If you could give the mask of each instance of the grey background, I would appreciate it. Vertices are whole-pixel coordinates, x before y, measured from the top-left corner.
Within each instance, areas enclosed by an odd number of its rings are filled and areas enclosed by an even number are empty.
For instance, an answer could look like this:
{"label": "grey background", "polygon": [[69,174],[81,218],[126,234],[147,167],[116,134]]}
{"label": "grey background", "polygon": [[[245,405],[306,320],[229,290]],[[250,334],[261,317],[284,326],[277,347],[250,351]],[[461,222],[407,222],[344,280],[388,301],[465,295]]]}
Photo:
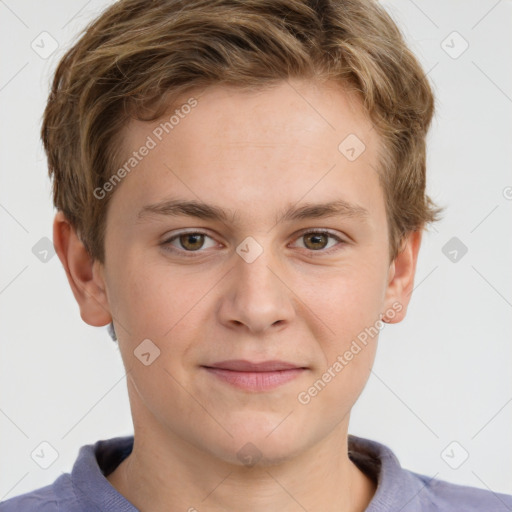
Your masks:
{"label": "grey background", "polygon": [[[434,86],[438,110],[429,139],[429,191],[434,200],[446,207],[444,219],[426,234],[420,256],[416,286],[408,316],[402,324],[386,326],[381,335],[374,372],[352,415],[350,432],[389,444],[407,469],[455,482],[512,494],[512,401],[510,323],[512,303],[511,243],[512,175],[512,66],[512,3],[508,1],[399,0],[384,2],[421,61]],[[0,323],[1,345],[0,370],[0,500],[48,484],[71,467],[81,445],[132,432],[123,368],[118,350],[104,329],[84,324],[58,258],[51,253],[53,211],[45,159],[39,139],[40,120],[48,91],[49,77],[61,55],[84,25],[110,2],[95,0],[0,2],[0,102],[2,121],[0,128],[0,232]]]}

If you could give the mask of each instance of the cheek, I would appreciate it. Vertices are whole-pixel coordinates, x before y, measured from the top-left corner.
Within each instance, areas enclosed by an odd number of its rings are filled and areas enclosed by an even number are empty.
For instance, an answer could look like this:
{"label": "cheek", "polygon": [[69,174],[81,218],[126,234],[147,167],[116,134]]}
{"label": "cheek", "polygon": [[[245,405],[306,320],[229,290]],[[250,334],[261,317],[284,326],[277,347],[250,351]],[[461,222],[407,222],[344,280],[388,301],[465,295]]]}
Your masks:
{"label": "cheek", "polygon": [[[297,396],[298,407],[302,408],[308,415],[322,418],[322,426],[328,431],[340,423],[340,417],[345,417],[351,410],[364,388],[371,372],[376,350],[376,338],[365,346],[359,344],[358,350],[350,350],[346,347],[348,351],[340,351],[327,367],[312,380]],[[351,354],[350,361],[347,357],[347,353]]]}
{"label": "cheek", "polygon": [[377,276],[369,271],[362,274],[354,268],[338,272],[322,282],[307,299],[307,304],[325,325],[322,336],[316,336],[322,351],[322,357],[307,386],[300,390],[297,400],[301,407],[305,407],[308,413],[322,415],[325,419],[325,429],[339,422],[339,414],[348,413],[364,388],[370,374],[376,352],[378,336],[382,325],[380,319],[383,292]]}
{"label": "cheek", "polygon": [[386,270],[382,264],[369,264],[347,263],[347,264],[315,276],[306,276],[298,286],[297,293],[317,316],[325,323],[328,332],[336,339],[345,339],[357,335],[360,330],[375,323],[384,305],[386,286]]}
{"label": "cheek", "polygon": [[132,339],[147,338],[163,339],[179,328],[183,321],[195,314],[195,308],[204,298],[210,288],[214,286],[215,280],[210,274],[193,271],[192,267],[179,269],[170,265],[160,256],[158,261],[145,260],[140,262],[134,259],[133,263],[124,259],[124,267],[122,273],[117,273],[112,280],[112,287],[116,292],[111,298],[117,309],[116,313],[119,321],[126,325]]}
{"label": "cheek", "polygon": [[302,287],[300,291],[307,305],[321,321],[324,326],[321,336],[316,336],[323,353],[322,362],[315,373],[314,380],[320,379],[318,386],[324,395],[322,401],[329,403],[345,401],[347,405],[352,405],[366,383],[374,360],[378,335],[383,324],[380,319],[384,304],[386,275],[384,266],[380,264],[369,264],[363,265],[348,265],[323,276],[314,287],[308,286]]}

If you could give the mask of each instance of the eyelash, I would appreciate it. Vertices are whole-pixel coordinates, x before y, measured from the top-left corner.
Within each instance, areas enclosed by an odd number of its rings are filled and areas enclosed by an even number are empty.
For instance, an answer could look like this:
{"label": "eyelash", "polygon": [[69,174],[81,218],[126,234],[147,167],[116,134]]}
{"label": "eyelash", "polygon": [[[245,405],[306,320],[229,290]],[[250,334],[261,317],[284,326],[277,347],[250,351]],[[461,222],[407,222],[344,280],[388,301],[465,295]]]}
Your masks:
{"label": "eyelash", "polygon": [[[330,231],[323,229],[313,230],[309,229],[299,233],[295,240],[297,240],[309,234],[325,235],[339,242],[336,245],[327,249],[312,250],[307,248],[303,249],[308,252],[311,257],[313,257],[317,254],[322,255],[330,254],[333,252],[341,249],[340,245],[345,245],[347,242]],[[169,244],[181,236],[189,234],[192,235],[203,235],[207,237],[212,238],[208,233],[196,230],[194,231],[183,231],[178,233],[167,239],[161,244],[165,250],[174,253],[179,253],[186,257],[200,257],[205,251],[201,249],[194,251],[189,251],[183,248],[178,249]]]}

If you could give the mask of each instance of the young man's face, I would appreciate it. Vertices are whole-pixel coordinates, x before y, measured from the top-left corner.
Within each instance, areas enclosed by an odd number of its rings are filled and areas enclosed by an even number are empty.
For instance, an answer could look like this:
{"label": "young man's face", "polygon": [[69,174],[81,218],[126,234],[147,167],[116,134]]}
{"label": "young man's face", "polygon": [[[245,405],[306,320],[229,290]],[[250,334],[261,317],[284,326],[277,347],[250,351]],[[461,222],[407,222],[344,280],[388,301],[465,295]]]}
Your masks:
{"label": "young man's face", "polygon": [[[376,349],[375,328],[384,314],[391,312],[395,322],[405,314],[419,239],[394,263],[389,262],[389,245],[384,196],[377,173],[379,137],[356,100],[334,84],[315,85],[310,82],[285,82],[272,89],[251,94],[234,88],[214,87],[197,97],[198,103],[160,142],[154,134],[162,119],[154,123],[132,122],[123,136],[126,160],[151,137],[157,144],[116,188],[107,215],[104,267],[94,264],[95,279],[105,287],[105,297],[98,296],[113,318],[125,367],[136,431],[168,439],[241,465],[244,455],[262,456],[270,463],[303,453],[337,432],[346,435],[349,413],[368,379]],[[224,219],[206,215],[206,206],[163,209],[157,214],[147,206],[168,202],[192,202],[225,211]],[[321,216],[323,205],[333,203],[339,211]],[[279,361],[256,369],[246,365]]]}

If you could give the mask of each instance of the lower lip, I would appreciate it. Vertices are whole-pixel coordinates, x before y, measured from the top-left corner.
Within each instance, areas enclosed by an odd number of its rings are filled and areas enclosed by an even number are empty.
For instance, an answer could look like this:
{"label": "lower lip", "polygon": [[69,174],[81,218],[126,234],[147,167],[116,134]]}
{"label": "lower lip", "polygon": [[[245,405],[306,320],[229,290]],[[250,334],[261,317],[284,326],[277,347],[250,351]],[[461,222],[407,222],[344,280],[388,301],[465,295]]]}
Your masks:
{"label": "lower lip", "polygon": [[218,368],[205,367],[206,370],[218,378],[238,388],[251,391],[265,391],[274,389],[296,378],[304,372],[305,368],[296,368],[284,370],[263,372],[247,372],[227,370]]}

